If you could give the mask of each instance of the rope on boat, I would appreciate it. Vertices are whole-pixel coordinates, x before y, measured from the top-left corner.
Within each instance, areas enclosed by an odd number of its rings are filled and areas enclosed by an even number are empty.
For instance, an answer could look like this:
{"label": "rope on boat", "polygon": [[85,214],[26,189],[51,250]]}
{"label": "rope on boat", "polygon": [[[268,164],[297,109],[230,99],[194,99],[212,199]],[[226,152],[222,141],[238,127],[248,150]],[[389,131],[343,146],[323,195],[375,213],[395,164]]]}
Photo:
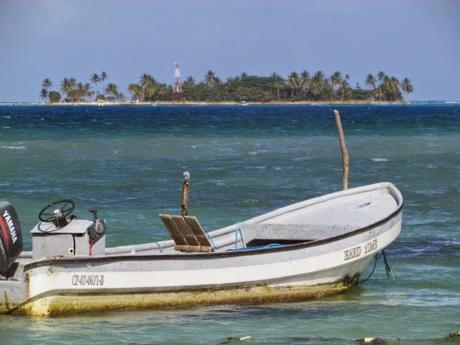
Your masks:
{"label": "rope on boat", "polygon": [[392,278],[390,279],[395,280],[394,273],[393,275],[392,269],[389,263],[384,250],[382,250],[382,254],[384,262],[386,274],[388,278]]}
{"label": "rope on boat", "polygon": [[360,285],[368,281],[373,275],[375,271],[377,265],[377,261],[381,258],[383,258],[384,263],[385,267],[385,270],[387,277],[393,279],[391,280],[395,280],[395,278],[393,274],[392,269],[390,265],[384,250],[381,251],[381,252],[375,255],[373,267],[369,275],[364,279],[359,281]]}
{"label": "rope on boat", "polygon": [[238,222],[235,229],[235,249],[239,248],[238,247],[238,232],[240,236],[240,240],[243,248],[245,247],[245,244],[243,239],[242,230],[243,222]]}
{"label": "rope on boat", "polygon": [[162,252],[163,254],[163,250],[161,246],[158,242],[154,242],[157,246],[161,254]]}

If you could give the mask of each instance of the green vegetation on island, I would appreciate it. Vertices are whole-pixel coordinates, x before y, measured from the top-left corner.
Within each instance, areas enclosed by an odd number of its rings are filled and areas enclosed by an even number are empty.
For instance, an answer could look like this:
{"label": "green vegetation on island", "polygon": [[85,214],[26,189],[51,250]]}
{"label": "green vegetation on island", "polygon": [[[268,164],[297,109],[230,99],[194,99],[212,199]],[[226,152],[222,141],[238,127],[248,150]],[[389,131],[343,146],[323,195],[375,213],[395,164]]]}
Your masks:
{"label": "green vegetation on island", "polygon": [[374,75],[369,73],[364,80],[366,87],[362,88],[358,82],[355,86],[350,86],[350,78],[348,74],[343,75],[340,71],[335,72],[328,77],[322,71],[318,71],[312,75],[307,71],[290,73],[286,79],[275,72],[269,76],[261,76],[249,75],[245,73],[222,80],[210,69],[201,81],[197,81],[192,77],[186,78],[182,84],[182,93],[179,98],[173,92],[173,85],[158,82],[150,74],[142,74],[137,83],[129,84],[127,88],[127,98],[115,83],[107,83],[108,76],[105,72],[92,74],[87,82],[80,82],[72,77],[63,79],[58,89],[52,90],[53,82],[47,78],[42,81],[40,97],[43,101],[51,103],[68,102],[122,102],[128,100],[134,102],[180,101],[199,102],[328,102],[352,102],[356,101],[385,102],[399,102],[404,100],[404,96],[414,91],[411,81],[407,78],[400,80],[381,71]]}

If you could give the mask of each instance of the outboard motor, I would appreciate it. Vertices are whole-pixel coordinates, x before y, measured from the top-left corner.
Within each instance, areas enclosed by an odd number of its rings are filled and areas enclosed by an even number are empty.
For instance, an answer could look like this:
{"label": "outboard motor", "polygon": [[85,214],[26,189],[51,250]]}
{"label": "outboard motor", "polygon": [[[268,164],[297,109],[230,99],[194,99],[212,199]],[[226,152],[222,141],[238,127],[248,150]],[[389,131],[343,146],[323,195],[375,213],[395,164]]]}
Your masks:
{"label": "outboard motor", "polygon": [[21,229],[17,213],[11,204],[5,201],[0,201],[0,275],[6,276],[23,249],[23,243]]}

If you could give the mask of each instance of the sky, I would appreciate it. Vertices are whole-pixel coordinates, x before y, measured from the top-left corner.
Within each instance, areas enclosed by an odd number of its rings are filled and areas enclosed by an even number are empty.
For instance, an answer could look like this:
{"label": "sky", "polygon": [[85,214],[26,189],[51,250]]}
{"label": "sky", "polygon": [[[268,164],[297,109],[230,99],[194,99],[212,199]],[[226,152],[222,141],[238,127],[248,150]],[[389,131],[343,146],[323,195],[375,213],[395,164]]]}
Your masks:
{"label": "sky", "polygon": [[210,68],[222,79],[245,72],[250,74],[267,75],[276,72],[286,76],[292,71],[323,71],[328,74],[337,70],[350,75],[353,83],[359,82],[363,86],[366,75],[382,70],[401,79],[408,76],[415,89],[409,100],[460,100],[460,0],[323,0],[319,1],[275,0],[56,0],[0,0],[0,102],[25,101],[38,101],[41,81],[49,77],[57,88],[64,77],[74,77],[86,83],[91,74],[106,71],[110,82],[115,82],[126,92],[127,84],[137,82],[142,73],[150,73],[159,81],[172,84],[174,62],[181,63],[183,77],[190,75],[199,81]]}

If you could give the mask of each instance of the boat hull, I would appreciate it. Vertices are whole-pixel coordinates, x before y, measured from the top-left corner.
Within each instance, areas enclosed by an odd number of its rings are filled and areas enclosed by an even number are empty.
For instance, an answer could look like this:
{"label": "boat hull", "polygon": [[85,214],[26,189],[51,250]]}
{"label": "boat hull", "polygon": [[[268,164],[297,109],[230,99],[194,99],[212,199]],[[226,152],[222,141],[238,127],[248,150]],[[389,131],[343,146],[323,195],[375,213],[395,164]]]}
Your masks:
{"label": "boat hull", "polygon": [[21,306],[15,313],[37,316],[55,316],[83,312],[100,312],[112,310],[147,309],[157,309],[178,308],[201,305],[246,304],[279,303],[307,301],[323,298],[343,293],[353,285],[349,283],[336,283],[311,286],[288,286],[284,287],[258,286],[243,288],[213,289],[204,289],[196,291],[180,291],[131,293],[90,294],[79,295],[69,294],[47,296],[27,303]]}
{"label": "boat hull", "polygon": [[328,296],[342,292],[353,285],[378,252],[388,246],[399,235],[401,228],[401,211],[376,225],[343,238],[288,246],[266,250],[215,253],[210,254],[113,256],[39,261],[27,266],[25,270],[27,298],[15,311],[35,315],[54,315],[62,313],[96,311],[131,308],[156,308],[206,304],[280,302],[306,300]]}

